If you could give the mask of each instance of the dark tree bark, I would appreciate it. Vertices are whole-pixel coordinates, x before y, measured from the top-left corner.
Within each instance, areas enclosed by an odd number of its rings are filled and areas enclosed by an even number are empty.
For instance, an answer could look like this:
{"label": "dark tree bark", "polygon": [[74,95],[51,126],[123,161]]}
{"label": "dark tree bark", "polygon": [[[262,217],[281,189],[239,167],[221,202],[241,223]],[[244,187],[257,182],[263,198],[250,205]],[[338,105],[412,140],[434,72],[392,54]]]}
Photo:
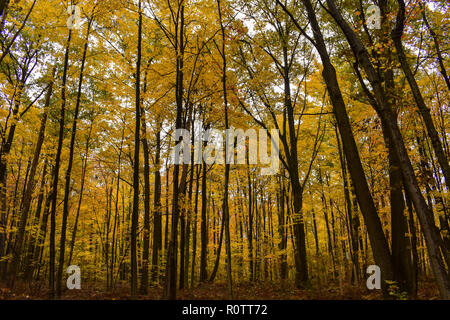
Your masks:
{"label": "dark tree bark", "polygon": [[248,213],[247,234],[248,244],[249,266],[249,279],[251,282],[254,281],[254,270],[253,247],[253,210],[252,183],[250,170],[248,149],[246,153],[247,167],[247,172],[248,206]]}
{"label": "dark tree bark", "polygon": [[[224,231],[224,227],[225,225],[222,216],[222,220],[220,229],[220,233],[218,243],[218,247],[216,251],[216,257],[213,269],[210,276],[209,281],[209,282],[213,282],[217,274],[218,268],[219,268],[221,252],[222,248]],[[215,210],[214,209],[214,200],[212,200],[213,202],[212,211],[214,215]],[[215,230],[215,227],[213,227],[213,230]]]}
{"label": "dark tree bark", "polygon": [[58,189],[59,176],[62,148],[64,137],[66,98],[66,90],[67,74],[69,59],[70,46],[72,34],[72,30],[69,29],[68,37],[65,52],[64,64],[61,94],[61,107],[59,123],[59,134],[58,143],[53,171],[52,191],[50,196],[51,202],[51,206],[50,215],[51,219],[50,240],[50,255],[49,276],[50,298],[54,298],[55,294],[55,243],[56,221],[56,213]]}
{"label": "dark tree bark", "polygon": [[[186,248],[188,246],[186,233],[188,233],[186,221],[188,219],[187,214],[186,205],[183,205],[180,209],[180,250],[180,260],[179,283],[179,289],[183,289],[185,285],[185,279],[186,271],[188,267],[185,260]],[[182,168],[182,172],[179,185],[179,196],[182,203],[186,204],[187,183],[187,179],[189,170],[189,164],[183,162]],[[192,122],[192,116],[193,110],[192,106],[188,107],[188,118],[186,123],[185,119],[182,124],[183,128],[189,128]]]}
{"label": "dark tree bark", "polygon": [[[333,243],[331,235],[329,218],[328,213],[329,215],[327,201],[325,194],[323,185],[324,185],[321,168],[320,167],[318,171],[319,175],[318,177],[319,179],[319,183],[321,187],[321,199],[323,207],[323,212],[325,220],[326,227],[327,233],[328,247],[328,251],[331,257],[333,266],[333,278],[335,278],[337,273],[336,272],[336,268],[335,257],[333,247]],[[336,134],[336,138],[337,136],[337,130],[335,130]]]}
{"label": "dark tree bark", "polygon": [[[141,280],[140,293],[146,295],[148,290],[149,266],[150,233],[150,158],[149,151],[150,153],[147,137],[147,127],[145,113],[145,108],[143,102],[143,98],[141,98],[141,114],[142,140],[144,156],[144,212],[143,245],[142,261]],[[147,69],[144,77],[144,96],[147,91]],[[147,68],[150,67],[151,59],[148,64]]]}
{"label": "dark tree bark", "polygon": [[[226,256],[227,260],[226,262],[227,268],[228,290],[229,299],[233,299],[232,275],[231,244],[229,224],[229,219],[228,192],[229,182],[230,166],[229,161],[225,161],[225,173],[223,203],[222,207],[223,215],[223,219],[222,223],[225,225],[225,234]],[[225,46],[225,40],[226,36],[223,21],[221,4],[220,0],[217,1],[218,12],[222,38],[222,47],[220,52],[223,61],[222,72],[222,85],[224,105],[224,111],[225,129],[229,130],[228,109],[227,84],[227,78],[226,74],[227,70],[227,64]],[[226,140],[228,144],[228,139],[226,139]],[[228,155],[224,156],[228,158]]]}
{"label": "dark tree bark", "polygon": [[191,288],[193,288],[195,283],[195,273],[196,275],[195,269],[196,263],[197,241],[197,232],[198,218],[197,220],[198,212],[198,199],[200,180],[199,182],[201,169],[201,164],[200,166],[196,166],[196,187],[194,205],[194,212],[193,233],[192,256],[191,277]]}
{"label": "dark tree bark", "polygon": [[93,125],[93,121],[92,120],[85,146],[84,155],[82,161],[82,168],[80,188],[78,201],[74,225],[71,238],[69,254],[68,265],[71,265],[76,238],[78,227],[79,218],[80,214],[83,197],[87,167],[88,157],[91,138],[92,129]]}
{"label": "dark tree bark", "polygon": [[[118,240],[116,234],[120,229],[119,206],[119,194],[121,174],[121,168],[123,148],[124,141],[125,125],[125,119],[123,119],[123,124],[121,137],[121,141],[119,149],[118,160],[118,170],[116,182],[115,207],[115,211],[113,229],[112,237],[111,260],[110,265],[111,283],[109,284],[109,288],[114,289],[114,269],[117,255],[116,252],[118,245]],[[122,196],[122,210],[125,210],[124,202],[124,198]],[[120,267],[118,271],[119,273]]]}
{"label": "dark tree bark", "polygon": [[[168,299],[172,300],[176,299],[177,281],[177,259],[178,247],[177,243],[178,239],[178,225],[180,213],[179,202],[179,187],[180,159],[175,159],[173,174],[172,216],[171,232],[167,257],[166,278],[166,283],[164,295]],[[184,45],[184,29],[185,25],[184,16],[184,3],[182,3],[177,7],[178,12],[176,16],[175,25],[176,34],[175,35],[175,52],[177,57],[176,62],[176,116],[175,129],[182,129],[183,103],[183,81]],[[179,137],[175,142],[176,145],[181,142]]]}
{"label": "dark tree bark", "polygon": [[[190,172],[188,192],[188,211],[186,227],[185,232],[185,237],[184,270],[183,281],[186,287],[189,287],[189,271],[190,249],[190,245],[191,225],[193,212],[192,207],[192,198],[194,175],[194,169],[196,168],[194,164],[194,160],[195,152],[194,147],[191,147],[191,157]],[[191,141],[191,146],[194,146],[195,146],[195,111],[193,106],[191,106],[190,115]]]}
{"label": "dark tree bark", "polygon": [[408,217],[409,231],[411,235],[411,240],[412,262],[412,269],[413,275],[412,277],[413,281],[409,284],[412,292],[415,293],[417,292],[418,271],[418,267],[419,259],[417,248],[417,233],[415,224],[414,219],[413,210],[413,206],[411,202],[407,193],[405,193],[405,197],[408,210]]}
{"label": "dark tree bark", "polygon": [[[201,217],[201,246],[200,269],[200,282],[206,282],[208,278],[207,271],[207,263],[208,233],[207,226],[208,222],[207,217],[207,166],[203,158],[202,159],[202,183],[201,192],[202,196],[201,198],[202,202]],[[206,131],[209,127],[207,124]]]}
{"label": "dark tree bark", "polygon": [[351,246],[351,255],[353,267],[352,277],[352,281],[356,280],[357,282],[358,278],[359,263],[358,252],[357,225],[354,227],[356,221],[360,222],[357,217],[358,213],[356,209],[353,213],[353,206],[350,195],[350,184],[347,177],[347,162],[343,154],[339,137],[337,132],[337,128],[335,128],[336,137],[338,145],[339,155],[340,162],[343,181],[345,203],[346,203],[348,226],[350,238]]}
{"label": "dark tree bark", "polygon": [[[164,239],[164,253],[167,257],[168,245],[168,241],[169,235],[168,237],[169,221],[170,217],[169,214],[169,182],[170,168],[168,164],[169,154],[166,159],[166,166],[165,164],[166,170],[166,186],[165,191],[166,195],[165,204],[165,214],[166,218],[165,218]],[[170,140],[168,145],[170,146]]]}
{"label": "dark tree bark", "polygon": [[82,89],[84,71],[88,47],[89,38],[91,26],[93,19],[93,14],[89,20],[87,28],[81,63],[76,103],[72,127],[69,151],[68,167],[67,168],[65,178],[65,186],[63,206],[63,211],[61,233],[60,242],[59,261],[56,286],[57,296],[60,297],[62,292],[62,281],[64,265],[66,239],[67,221],[69,213],[69,197],[71,186],[71,174],[73,163],[73,159],[75,144],[77,125],[80,109]]}
{"label": "dark tree bark", "polygon": [[158,278],[159,262],[159,255],[162,248],[162,221],[161,214],[162,216],[161,207],[161,186],[160,163],[161,141],[161,125],[159,122],[157,125],[156,142],[155,167],[154,174],[155,178],[154,187],[154,206],[153,229],[153,240],[152,263],[152,274],[151,276],[152,282],[156,282]]}
{"label": "dark tree bark", "polygon": [[280,276],[283,282],[287,279],[288,272],[287,255],[287,226],[285,204],[286,194],[286,190],[284,182],[282,182],[280,177],[280,189],[281,187],[280,193],[278,196],[279,209],[278,214],[278,225],[279,223],[278,229],[280,236],[281,240],[279,244],[279,248],[281,252],[280,259]]}
{"label": "dark tree bark", "polygon": [[140,160],[139,162],[140,148],[141,112],[140,76],[141,72],[142,30],[142,24],[143,16],[141,6],[141,1],[139,0],[138,7],[138,12],[139,16],[138,21],[138,43],[137,50],[135,94],[135,101],[136,105],[135,114],[135,129],[134,150],[133,173],[133,207],[132,214],[131,231],[130,235],[131,239],[131,249],[130,256],[131,270],[130,285],[131,295],[134,296],[137,294],[138,284],[137,250],[137,231],[139,220],[139,176]]}

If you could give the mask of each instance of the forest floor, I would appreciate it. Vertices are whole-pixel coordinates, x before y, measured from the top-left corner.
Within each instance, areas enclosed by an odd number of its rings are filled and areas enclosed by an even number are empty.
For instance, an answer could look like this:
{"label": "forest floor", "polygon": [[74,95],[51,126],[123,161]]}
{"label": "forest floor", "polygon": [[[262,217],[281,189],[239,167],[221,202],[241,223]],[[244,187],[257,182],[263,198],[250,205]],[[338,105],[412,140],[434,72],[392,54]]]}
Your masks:
{"label": "forest floor", "polygon": [[[277,283],[234,283],[234,299],[239,300],[349,300],[370,300],[383,299],[379,290],[369,291],[365,286],[365,282],[357,286],[345,284],[340,287],[338,283],[331,283],[326,286],[319,287],[315,287],[305,290],[299,290],[287,285],[283,286]],[[129,288],[126,282],[117,285],[116,289],[111,292],[106,291],[102,285],[87,285],[79,290],[70,290],[64,289],[62,297],[63,300],[130,300]],[[226,282],[219,281],[211,284],[203,284],[191,289],[183,289],[178,291],[177,298],[181,300],[226,300],[228,299]],[[48,293],[44,283],[32,285],[18,284],[13,292],[6,288],[4,285],[0,284],[0,300],[34,300],[47,299]],[[430,281],[425,281],[420,283],[417,299],[424,300],[439,299],[439,294],[434,283]],[[157,300],[162,299],[163,291],[161,287],[150,287],[147,295],[141,295],[134,298],[141,300]]]}

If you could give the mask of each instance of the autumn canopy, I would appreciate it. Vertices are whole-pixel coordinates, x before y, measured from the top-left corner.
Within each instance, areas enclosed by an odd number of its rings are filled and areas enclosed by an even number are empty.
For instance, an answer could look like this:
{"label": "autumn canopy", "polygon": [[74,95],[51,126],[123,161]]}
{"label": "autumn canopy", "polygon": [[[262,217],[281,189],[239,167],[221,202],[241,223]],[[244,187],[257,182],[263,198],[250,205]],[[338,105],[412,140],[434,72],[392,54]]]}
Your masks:
{"label": "autumn canopy", "polygon": [[[97,298],[182,299],[432,299],[450,299],[450,103],[449,58],[450,4],[444,0],[233,0],[63,0],[0,0],[0,300],[15,297],[85,299]],[[380,285],[369,285],[372,270]]]}

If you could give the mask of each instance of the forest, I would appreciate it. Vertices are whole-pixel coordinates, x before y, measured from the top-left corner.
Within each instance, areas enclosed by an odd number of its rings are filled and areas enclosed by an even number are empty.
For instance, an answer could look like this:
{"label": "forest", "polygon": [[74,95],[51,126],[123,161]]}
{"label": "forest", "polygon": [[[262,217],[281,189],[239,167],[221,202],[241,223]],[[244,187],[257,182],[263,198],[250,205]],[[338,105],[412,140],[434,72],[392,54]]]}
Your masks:
{"label": "forest", "polygon": [[330,299],[450,300],[450,75],[450,2],[443,0],[0,0],[0,299],[223,299]]}

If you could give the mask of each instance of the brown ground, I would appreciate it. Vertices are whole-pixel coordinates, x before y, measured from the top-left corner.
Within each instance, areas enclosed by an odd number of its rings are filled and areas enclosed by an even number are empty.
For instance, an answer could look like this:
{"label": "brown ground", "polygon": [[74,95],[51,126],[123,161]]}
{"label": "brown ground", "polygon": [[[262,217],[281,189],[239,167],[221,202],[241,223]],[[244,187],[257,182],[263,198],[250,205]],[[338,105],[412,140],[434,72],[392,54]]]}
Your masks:
{"label": "brown ground", "polygon": [[[315,286],[311,289],[307,290],[298,290],[286,285],[284,288],[281,284],[267,283],[239,283],[234,285],[234,299],[239,300],[336,300],[368,300],[381,299],[382,297],[379,290],[370,291],[366,289],[363,283],[359,286],[343,285],[341,289],[338,284],[330,284],[326,287],[321,287]],[[127,283],[120,283],[113,292],[107,292],[104,288],[102,284],[94,285],[95,284],[82,286],[82,290],[65,290],[61,299],[72,300],[130,300],[129,288]],[[192,289],[184,289],[178,291],[178,299],[189,300],[224,300],[228,299],[226,282],[218,281],[212,284],[204,284]],[[44,282],[40,284],[35,284],[31,287],[25,284],[18,284],[13,293],[3,285],[0,283],[0,300],[35,299],[48,299],[48,291]],[[427,281],[420,284],[417,298],[421,300],[436,299],[440,299],[435,285],[431,282]],[[148,291],[148,295],[135,297],[137,299],[162,299],[163,291],[161,287],[151,287]]]}

